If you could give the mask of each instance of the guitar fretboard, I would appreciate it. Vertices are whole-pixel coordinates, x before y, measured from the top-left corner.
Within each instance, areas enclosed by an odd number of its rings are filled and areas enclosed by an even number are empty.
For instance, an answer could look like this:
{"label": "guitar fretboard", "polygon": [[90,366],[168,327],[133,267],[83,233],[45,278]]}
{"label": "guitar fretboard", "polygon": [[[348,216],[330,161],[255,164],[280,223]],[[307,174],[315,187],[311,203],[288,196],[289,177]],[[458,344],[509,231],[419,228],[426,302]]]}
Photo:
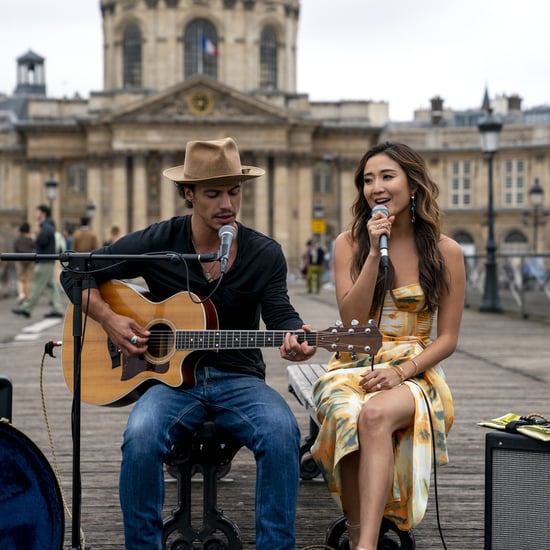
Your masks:
{"label": "guitar fretboard", "polygon": [[283,344],[285,335],[289,332],[297,336],[299,342],[307,341],[309,345],[317,346],[317,334],[313,332],[276,331],[208,330],[195,331],[189,330],[177,330],[175,346],[177,350],[207,350],[230,349],[238,348],[242,349],[275,347],[279,347]]}

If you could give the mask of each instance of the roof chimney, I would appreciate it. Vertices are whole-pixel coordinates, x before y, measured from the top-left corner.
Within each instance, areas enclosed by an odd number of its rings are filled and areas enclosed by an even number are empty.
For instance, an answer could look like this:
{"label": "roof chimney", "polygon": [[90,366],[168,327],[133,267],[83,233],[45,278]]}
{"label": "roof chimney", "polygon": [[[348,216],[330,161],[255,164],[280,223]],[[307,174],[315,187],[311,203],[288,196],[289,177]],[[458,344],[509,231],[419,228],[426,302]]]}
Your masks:
{"label": "roof chimney", "polygon": [[518,94],[514,94],[512,95],[507,97],[508,108],[508,112],[521,112],[521,103],[522,99]]}
{"label": "roof chimney", "polygon": [[443,100],[440,96],[436,96],[431,99],[431,121],[432,125],[436,126],[440,124],[443,119]]}

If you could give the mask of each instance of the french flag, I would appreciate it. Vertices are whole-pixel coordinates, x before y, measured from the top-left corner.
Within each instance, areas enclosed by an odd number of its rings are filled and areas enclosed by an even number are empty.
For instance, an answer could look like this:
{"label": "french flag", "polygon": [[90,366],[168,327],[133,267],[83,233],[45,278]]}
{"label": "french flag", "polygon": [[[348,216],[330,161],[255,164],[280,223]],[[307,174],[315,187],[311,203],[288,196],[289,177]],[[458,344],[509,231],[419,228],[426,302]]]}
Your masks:
{"label": "french flag", "polygon": [[202,38],[202,50],[205,54],[206,53],[215,57],[218,57],[218,51],[215,44],[213,42],[203,35]]}

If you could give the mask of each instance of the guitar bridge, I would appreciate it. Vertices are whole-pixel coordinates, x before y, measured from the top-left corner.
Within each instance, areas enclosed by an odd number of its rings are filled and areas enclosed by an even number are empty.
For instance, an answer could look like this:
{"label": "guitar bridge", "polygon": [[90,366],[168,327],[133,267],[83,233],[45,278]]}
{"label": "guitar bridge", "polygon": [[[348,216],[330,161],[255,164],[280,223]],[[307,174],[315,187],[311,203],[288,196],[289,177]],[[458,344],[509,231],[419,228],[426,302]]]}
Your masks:
{"label": "guitar bridge", "polygon": [[121,367],[122,363],[121,358],[122,354],[121,353],[111,340],[110,337],[107,341],[107,347],[109,356],[111,360],[111,368],[113,369]]}

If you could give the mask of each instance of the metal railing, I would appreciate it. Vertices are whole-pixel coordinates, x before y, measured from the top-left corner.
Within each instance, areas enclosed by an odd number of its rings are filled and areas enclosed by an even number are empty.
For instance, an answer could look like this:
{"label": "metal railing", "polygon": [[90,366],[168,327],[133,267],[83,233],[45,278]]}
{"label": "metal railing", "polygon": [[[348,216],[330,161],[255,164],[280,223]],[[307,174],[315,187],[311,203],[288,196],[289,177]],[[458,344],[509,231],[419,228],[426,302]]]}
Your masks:
{"label": "metal railing", "polygon": [[[525,318],[529,317],[550,319],[550,254],[497,254],[498,289],[500,301],[503,311],[519,314]],[[465,255],[465,262],[467,279],[465,305],[470,308],[479,308],[484,289],[485,269],[485,255]]]}

